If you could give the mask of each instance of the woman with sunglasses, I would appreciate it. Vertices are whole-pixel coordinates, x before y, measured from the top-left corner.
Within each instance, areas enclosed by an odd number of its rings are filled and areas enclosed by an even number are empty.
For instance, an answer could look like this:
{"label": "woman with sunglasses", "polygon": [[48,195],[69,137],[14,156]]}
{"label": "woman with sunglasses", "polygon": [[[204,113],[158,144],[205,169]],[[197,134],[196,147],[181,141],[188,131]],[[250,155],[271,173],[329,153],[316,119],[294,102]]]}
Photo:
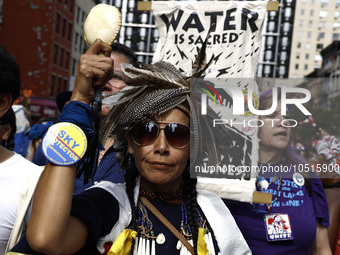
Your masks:
{"label": "woman with sunglasses", "polygon": [[[195,157],[190,151],[199,151],[190,147],[190,120],[194,113],[190,106],[190,79],[184,76],[171,64],[164,62],[159,62],[152,65],[143,65],[143,69],[137,69],[128,64],[121,67],[130,78],[127,83],[135,88],[123,95],[102,123],[101,138],[102,143],[114,134],[118,162],[123,170],[126,166],[125,184],[116,184],[106,181],[100,183],[74,197],[72,193],[76,174],[76,166],[59,166],[49,163],[46,167],[36,190],[30,222],[27,231],[27,238],[30,249],[23,240],[11,251],[24,253],[35,252],[50,254],[90,254],[103,253],[110,248],[116,254],[186,254],[251,254],[233,218],[221,199],[208,191],[196,190],[196,179],[191,179],[189,172],[190,159]],[[111,78],[112,60],[108,57],[96,56],[101,52],[109,56],[109,46],[98,40],[91,47],[86,54],[95,64],[92,68],[79,68],[76,79],[72,99],[75,105],[90,104],[93,99],[93,87],[104,83]],[[209,66],[199,62],[200,69],[192,77],[198,77]],[[159,212],[169,223],[165,223]]]}

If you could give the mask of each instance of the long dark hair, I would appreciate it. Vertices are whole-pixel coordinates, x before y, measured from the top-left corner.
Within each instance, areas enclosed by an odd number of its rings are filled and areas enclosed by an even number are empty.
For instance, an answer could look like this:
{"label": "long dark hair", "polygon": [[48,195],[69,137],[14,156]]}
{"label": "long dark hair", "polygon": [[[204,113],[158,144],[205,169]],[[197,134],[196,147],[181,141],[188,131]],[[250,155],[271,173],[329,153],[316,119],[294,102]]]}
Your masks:
{"label": "long dark hair", "polygon": [[[197,178],[190,178],[190,174],[189,170],[190,166],[188,163],[187,166],[183,173],[182,182],[183,180],[183,199],[186,203],[187,209],[188,221],[192,234],[193,241],[194,245],[194,251],[196,255],[197,253],[198,228],[197,217],[197,210],[198,206],[197,201],[197,188],[196,190]],[[131,229],[137,230],[138,224],[138,209],[135,203],[134,197],[135,197],[134,190],[135,192],[136,183],[139,173],[135,165],[133,156],[129,155],[130,159],[127,168],[125,176],[126,188],[126,192],[131,206],[132,212],[132,219],[130,225]],[[134,248],[135,243],[133,240],[131,250],[132,252]]]}

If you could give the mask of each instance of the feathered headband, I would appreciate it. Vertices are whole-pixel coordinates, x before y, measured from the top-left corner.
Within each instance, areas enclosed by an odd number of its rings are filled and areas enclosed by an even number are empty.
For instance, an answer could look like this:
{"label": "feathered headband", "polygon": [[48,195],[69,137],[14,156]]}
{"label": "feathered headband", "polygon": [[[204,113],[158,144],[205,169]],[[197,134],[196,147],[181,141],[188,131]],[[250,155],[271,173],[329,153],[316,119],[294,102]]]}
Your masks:
{"label": "feathered headband", "polygon": [[[192,75],[188,76],[183,75],[175,66],[170,63],[162,61],[152,64],[141,64],[142,69],[136,68],[131,65],[125,63],[121,65],[123,71],[129,79],[125,83],[130,86],[128,90],[121,91],[122,95],[114,104],[108,115],[104,118],[101,125],[100,139],[103,145],[110,136],[114,136],[115,143],[114,145],[117,152],[117,158],[120,164],[121,169],[125,168],[127,164],[128,155],[126,135],[129,125],[150,118],[155,118],[160,114],[180,105],[186,101],[190,108],[191,129],[193,134],[194,141],[192,151],[191,162],[195,162],[201,153],[209,153],[209,157],[213,159],[213,163],[218,161],[217,150],[214,134],[201,134],[201,125],[207,125],[207,120],[202,121],[196,110],[198,106],[190,97],[190,88],[211,64],[214,57],[213,55],[207,63],[206,58],[206,53],[207,39],[199,51],[195,60],[192,65],[193,67]],[[202,143],[208,143],[209,152],[204,152],[200,151]],[[228,146],[231,141],[224,141],[224,146]]]}

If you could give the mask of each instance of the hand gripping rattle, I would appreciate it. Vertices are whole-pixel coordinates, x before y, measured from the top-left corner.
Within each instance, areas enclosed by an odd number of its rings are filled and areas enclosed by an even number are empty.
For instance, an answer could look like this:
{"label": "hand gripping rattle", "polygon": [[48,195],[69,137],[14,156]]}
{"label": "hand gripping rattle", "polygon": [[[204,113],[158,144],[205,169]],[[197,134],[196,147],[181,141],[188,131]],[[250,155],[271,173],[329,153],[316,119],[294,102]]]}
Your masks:
{"label": "hand gripping rattle", "polygon": [[[119,32],[122,23],[120,11],[115,6],[104,4],[98,4],[91,9],[84,23],[84,37],[86,44],[90,47],[97,38],[110,45],[112,44]],[[97,161],[100,148],[99,135],[101,116],[102,87],[103,86],[98,86],[94,88],[95,95],[92,106],[93,118],[94,133],[92,137],[81,168],[77,175],[79,177],[84,171],[84,183],[88,182],[89,178],[93,177],[96,171],[97,165]]]}

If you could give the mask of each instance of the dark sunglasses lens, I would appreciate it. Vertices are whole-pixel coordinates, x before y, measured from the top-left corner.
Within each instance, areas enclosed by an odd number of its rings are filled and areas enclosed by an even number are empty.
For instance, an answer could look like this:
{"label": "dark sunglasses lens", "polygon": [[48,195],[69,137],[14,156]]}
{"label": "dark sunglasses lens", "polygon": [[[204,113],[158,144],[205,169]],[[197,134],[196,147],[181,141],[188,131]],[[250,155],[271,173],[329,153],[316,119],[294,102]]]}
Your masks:
{"label": "dark sunglasses lens", "polygon": [[190,140],[190,129],[186,126],[181,124],[177,124],[176,123],[172,124],[168,124],[165,128],[165,133],[168,143],[173,147],[177,148],[181,148],[188,144]]}
{"label": "dark sunglasses lens", "polygon": [[144,123],[137,123],[137,124],[133,126],[132,133],[132,137],[135,142],[139,145],[143,146],[151,144],[155,139],[157,137],[158,131],[159,130],[157,125],[154,123],[150,122],[146,122]]}

